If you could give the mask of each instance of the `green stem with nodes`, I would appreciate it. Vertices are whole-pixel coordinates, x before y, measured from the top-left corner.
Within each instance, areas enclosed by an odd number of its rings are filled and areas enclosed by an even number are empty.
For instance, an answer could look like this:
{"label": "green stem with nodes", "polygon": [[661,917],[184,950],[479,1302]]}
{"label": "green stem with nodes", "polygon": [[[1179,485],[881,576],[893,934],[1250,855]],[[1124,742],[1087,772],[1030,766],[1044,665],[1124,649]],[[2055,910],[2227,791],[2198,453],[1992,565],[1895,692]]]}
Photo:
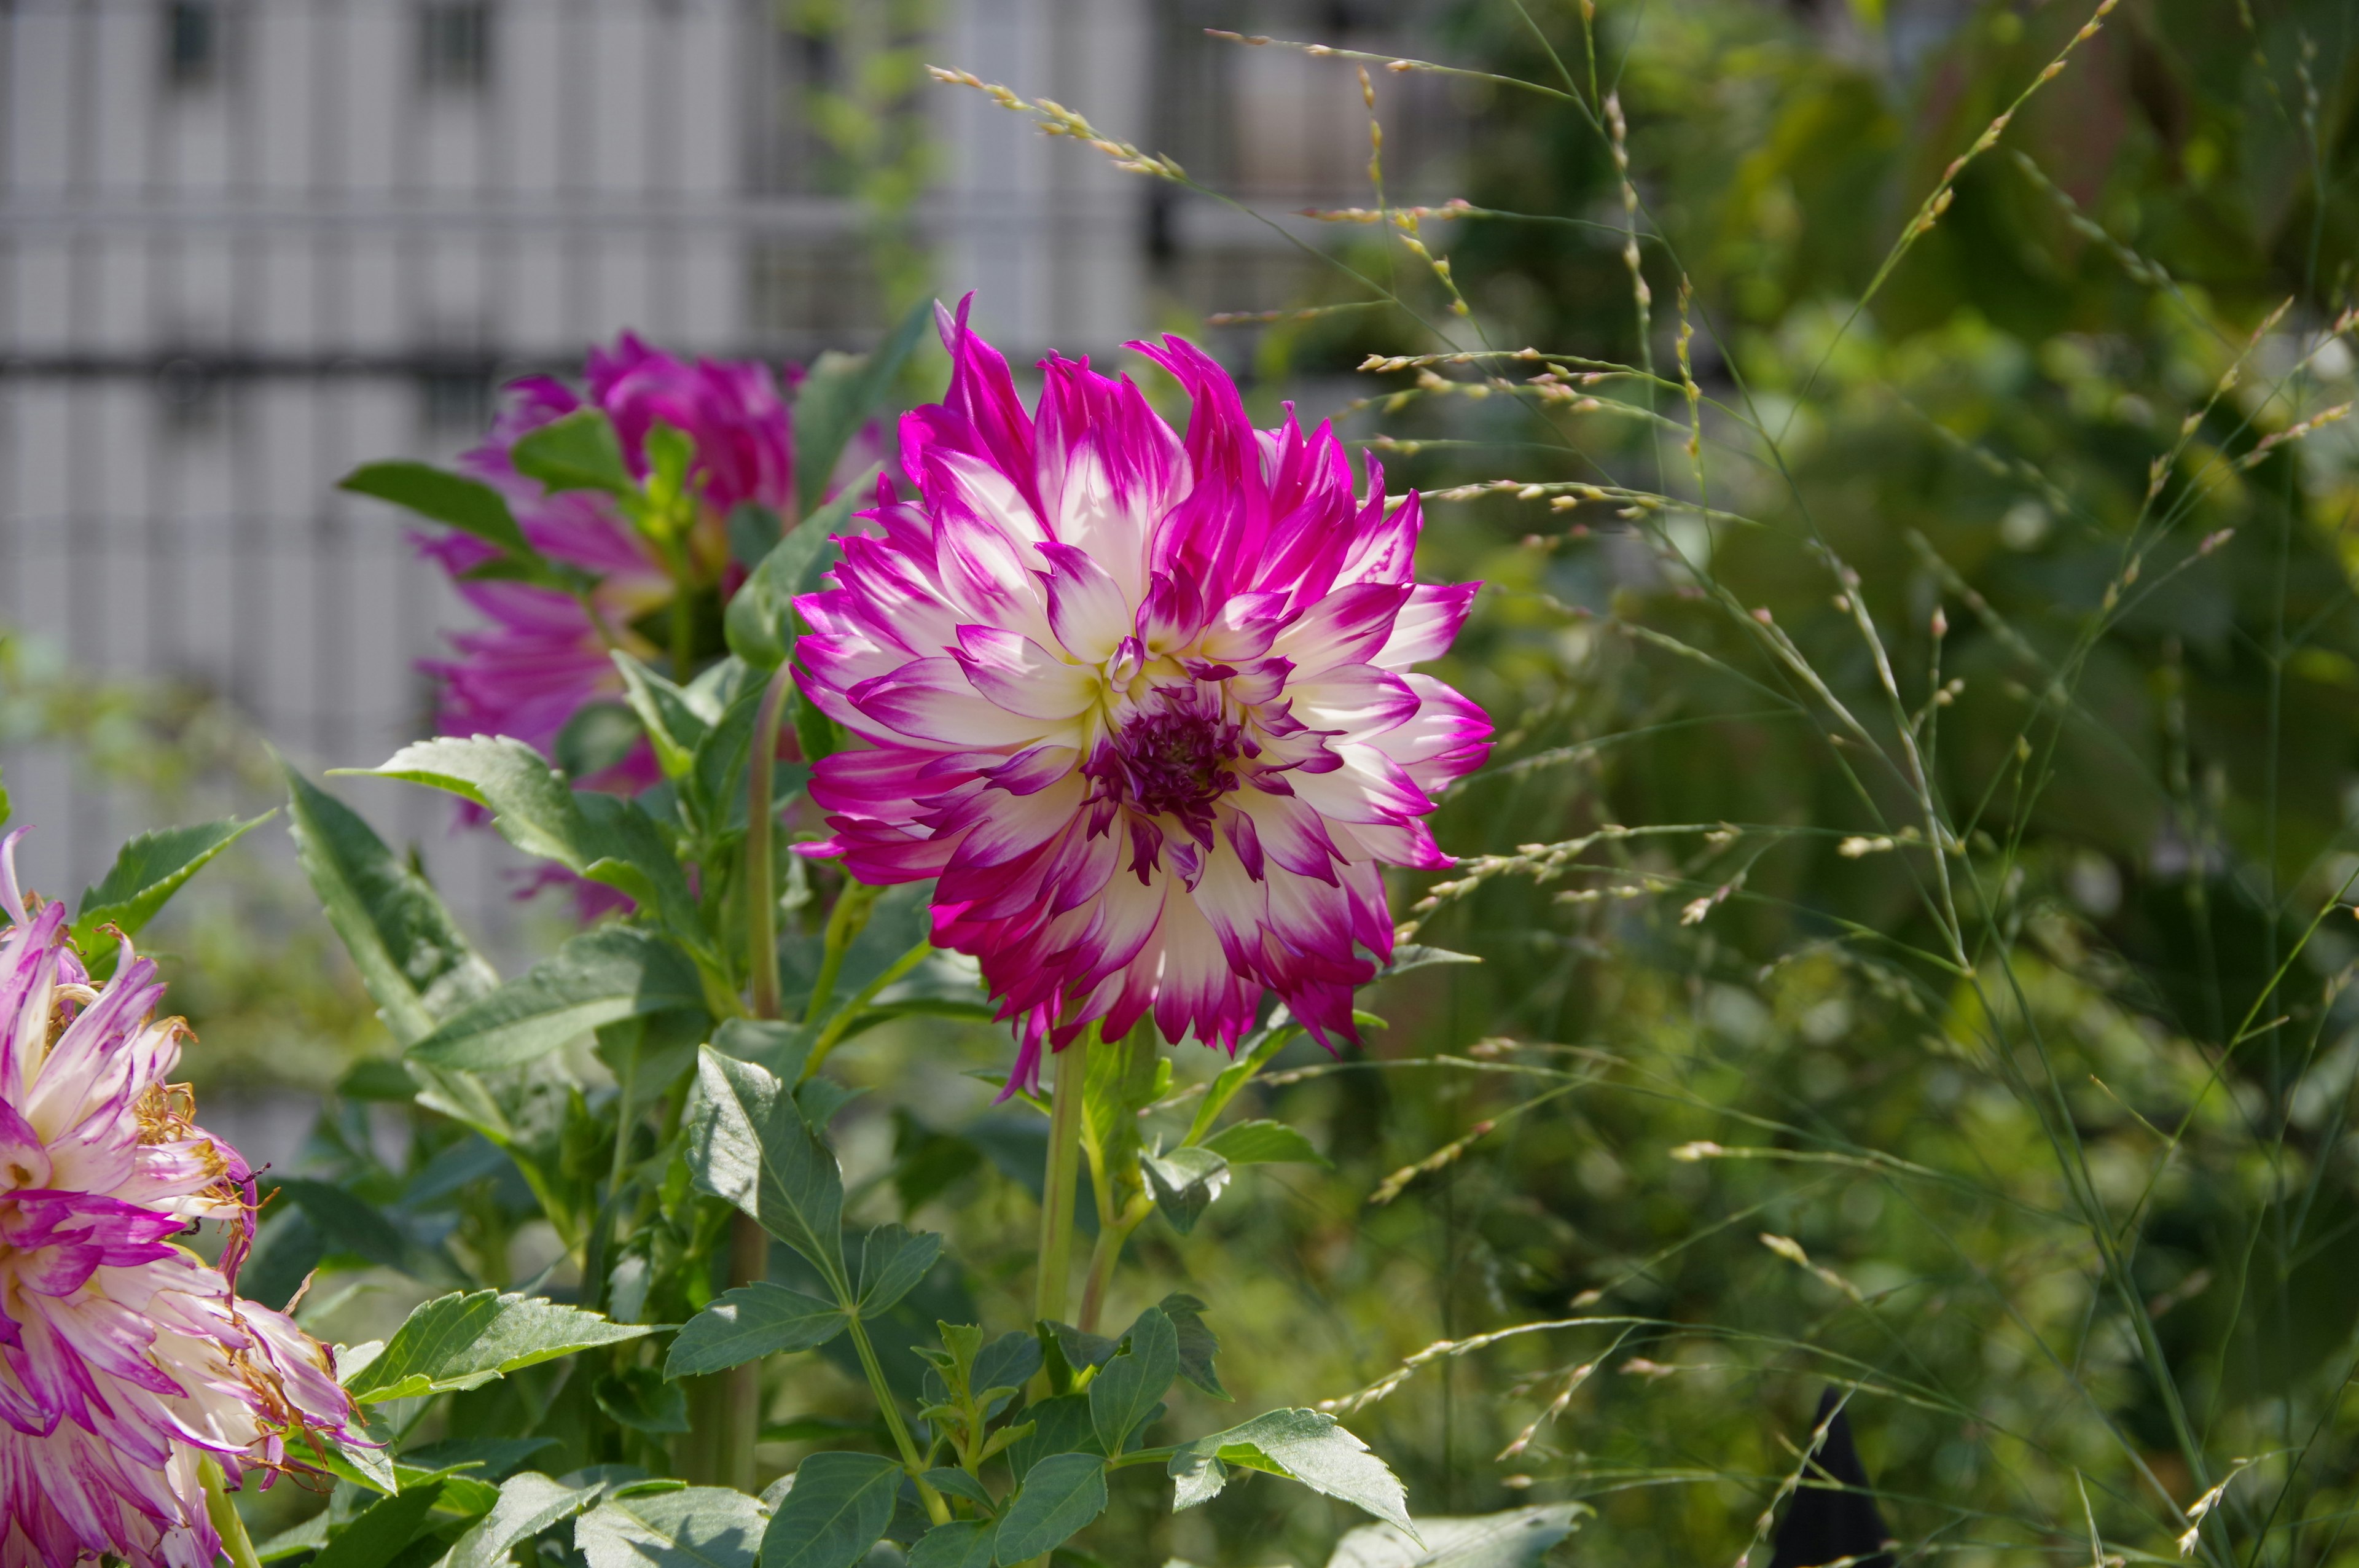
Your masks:
{"label": "green stem with nodes", "polygon": [[1035,1302],[1035,1318],[1063,1322],[1067,1309],[1089,1050],[1098,1041],[1098,1026],[1093,1022],[1061,1052],[1054,1053],[1054,1075],[1050,1135],[1047,1161]]}
{"label": "green stem with nodes", "polygon": [[[756,1019],[775,1020],[780,1016],[780,983],[777,946],[773,794],[776,755],[789,672],[783,665],[772,676],[758,708],[748,767],[748,821],[743,871],[745,901],[750,1010]],[[682,1445],[682,1468],[694,1478],[744,1491],[753,1491],[761,1411],[760,1363],[757,1359],[690,1382],[691,1434]],[[729,1217],[727,1284],[734,1289],[767,1278],[769,1238],[751,1217],[737,1211]],[[682,628],[676,610],[675,633]]]}
{"label": "green stem with nodes", "polygon": [[200,1461],[199,1474],[210,1521],[221,1540],[224,1554],[233,1568],[260,1568],[255,1546],[225,1488],[224,1476],[217,1462],[210,1456]]}
{"label": "green stem with nodes", "polygon": [[884,1416],[906,1469],[914,1481],[920,1498],[934,1524],[951,1523],[952,1515],[947,1501],[923,1477],[928,1465],[919,1453],[887,1383],[867,1332],[856,1311],[847,1310],[849,1332],[877,1404]]}

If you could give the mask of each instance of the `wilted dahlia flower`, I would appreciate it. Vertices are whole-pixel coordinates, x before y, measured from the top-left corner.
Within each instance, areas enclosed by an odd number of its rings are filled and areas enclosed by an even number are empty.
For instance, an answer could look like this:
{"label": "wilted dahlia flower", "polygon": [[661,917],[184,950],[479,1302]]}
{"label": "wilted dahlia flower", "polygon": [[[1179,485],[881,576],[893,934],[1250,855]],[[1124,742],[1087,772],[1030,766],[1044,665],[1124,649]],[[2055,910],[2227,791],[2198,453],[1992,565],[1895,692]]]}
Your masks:
{"label": "wilted dahlia flower", "polygon": [[[288,1445],[307,1429],[342,1433],[349,1409],[326,1352],[283,1314],[235,1296],[233,1282],[254,1222],[253,1176],[236,1152],[191,1124],[186,1087],[166,1084],[186,1026],[151,1016],[164,989],[125,942],[112,979],[94,988],[67,936],[64,907],[22,897],[15,879],[13,834],[0,847],[0,907],[13,923],[0,936],[0,1568],[66,1568],[106,1553],[139,1568],[212,1568],[221,1545],[207,1516],[198,1467],[210,1455],[234,1486],[251,1469],[268,1476],[289,1462]],[[172,1238],[204,1218],[227,1221],[231,1240],[221,1268],[210,1266]]]}
{"label": "wilted dahlia flower", "polygon": [[[439,727],[446,733],[512,735],[548,753],[567,722],[585,704],[623,691],[608,651],[617,645],[659,667],[666,660],[669,604],[682,590],[719,601],[743,575],[729,563],[725,518],[742,502],[787,510],[794,492],[791,418],[770,371],[756,362],[679,362],[625,332],[612,351],[592,350],[587,361],[584,396],[550,376],[514,382],[486,444],[464,455],[460,466],[504,492],[525,535],[542,554],[597,576],[589,608],[569,593],[510,581],[459,581],[456,589],[491,625],[451,637],[459,656],[423,664],[443,685]],[[516,472],[510,451],[523,435],[586,406],[609,415],[633,474],[645,477],[647,433],[658,419],[685,433],[695,445],[690,484],[703,502],[687,542],[688,579],[684,584],[605,495],[579,491],[546,495],[540,484]],[[472,535],[455,533],[421,539],[421,547],[455,578],[497,553]],[[636,791],[660,776],[645,743],[592,784]],[[708,611],[699,623],[718,626]]]}
{"label": "wilted dahlia flower", "polygon": [[1419,586],[1411,574],[1420,517],[1415,494],[1388,501],[1374,460],[1361,502],[1342,445],[1328,427],[1254,429],[1230,377],[1186,341],[1130,345],[1180,379],[1194,405],[1184,444],[1132,385],[1052,356],[1035,416],[1022,408],[1003,357],[966,330],[963,308],[942,324],[954,366],[945,402],[906,416],[900,441],[915,499],[880,484],[876,537],[845,538],[833,588],[798,600],[814,633],[798,644],[801,689],[864,744],[822,761],[810,790],[834,832],[808,853],[842,856],[854,875],[875,883],[940,877],[932,908],[937,940],[975,957],[1020,1040],[1013,1086],[1036,1083],[1042,1040],[1060,1048],[1092,1022],[1112,1038],[1151,1011],[1163,1034],[1234,1050],[1266,987],[1320,1040],[1352,1037],[1351,997],[1394,946],[1379,865],[1448,865],[1423,823],[1435,790],[1481,763],[1491,725],[1473,702],[1408,666],[1443,652],[1466,615],[1477,585]]}

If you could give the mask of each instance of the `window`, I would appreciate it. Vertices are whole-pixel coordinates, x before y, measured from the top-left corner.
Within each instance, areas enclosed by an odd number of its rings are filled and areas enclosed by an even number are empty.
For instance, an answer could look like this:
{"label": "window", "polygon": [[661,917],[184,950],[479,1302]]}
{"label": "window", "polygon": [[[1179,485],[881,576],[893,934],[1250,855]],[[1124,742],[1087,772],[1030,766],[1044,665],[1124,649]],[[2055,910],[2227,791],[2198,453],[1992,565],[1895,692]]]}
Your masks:
{"label": "window", "polygon": [[221,76],[223,23],[216,0],[170,0],[163,8],[164,68],[168,81],[175,88],[194,89],[213,85]]}
{"label": "window", "polygon": [[420,81],[428,90],[473,90],[483,88],[489,80],[490,16],[485,0],[427,0],[420,9]]}

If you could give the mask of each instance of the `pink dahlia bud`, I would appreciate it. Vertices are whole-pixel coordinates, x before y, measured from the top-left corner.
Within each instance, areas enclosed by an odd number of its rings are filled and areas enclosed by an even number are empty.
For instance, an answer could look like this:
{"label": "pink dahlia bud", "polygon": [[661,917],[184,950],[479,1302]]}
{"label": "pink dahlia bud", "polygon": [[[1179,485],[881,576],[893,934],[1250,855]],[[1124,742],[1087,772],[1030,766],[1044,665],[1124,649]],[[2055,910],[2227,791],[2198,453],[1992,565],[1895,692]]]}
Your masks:
{"label": "pink dahlia bud", "polygon": [[[791,415],[768,368],[755,362],[681,362],[625,333],[612,351],[592,351],[582,394],[552,377],[531,377],[514,383],[487,444],[466,454],[461,466],[504,492],[525,535],[547,557],[582,568],[599,579],[587,606],[570,593],[508,580],[460,582],[456,589],[490,624],[451,638],[458,656],[422,666],[443,684],[439,726],[444,733],[511,735],[549,754],[567,721],[589,701],[620,697],[623,686],[608,652],[615,644],[653,664],[664,663],[668,608],[679,592],[706,597],[715,610],[741,576],[729,563],[726,518],[734,506],[750,502],[785,512],[794,493]],[[583,491],[545,495],[541,484],[516,473],[511,449],[526,433],[583,407],[597,407],[610,417],[634,476],[646,477],[646,437],[658,419],[691,438],[695,453],[688,485],[702,503],[684,545],[688,581],[679,581],[654,546],[631,527],[610,497]],[[454,576],[492,558],[494,548],[469,535],[454,534],[423,540],[420,546]],[[635,793],[660,776],[644,743],[593,784]]]}
{"label": "pink dahlia bud", "polygon": [[1446,866],[1424,822],[1437,789],[1480,765],[1492,726],[1472,701],[1410,666],[1448,648],[1479,585],[1420,586],[1412,578],[1420,513],[1414,494],[1388,502],[1372,460],[1365,500],[1354,500],[1350,460],[1330,427],[1254,429],[1230,377],[1184,340],[1131,345],[1180,379],[1194,404],[1184,444],[1132,385],[1052,356],[1036,414],[1023,409],[1002,356],[966,330],[964,305],[942,324],[954,365],[946,401],[906,416],[900,442],[915,500],[880,483],[876,537],[846,538],[834,588],[798,601],[814,633],[798,644],[801,689],[864,744],[822,761],[810,790],[834,833],[807,852],[839,856],[864,881],[939,879],[932,912],[937,940],[974,957],[1019,1037],[1015,1085],[1036,1083],[1042,1041],[1060,1048],[1092,1022],[1114,1036],[1151,1011],[1162,1033],[1234,1051],[1267,989],[1323,1044],[1352,1037],[1351,997],[1394,945],[1380,865]]}
{"label": "pink dahlia bud", "polygon": [[[198,1467],[210,1456],[234,1485],[258,1469],[265,1484],[307,1447],[306,1432],[343,1433],[350,1410],[327,1351],[282,1314],[235,1296],[234,1276],[251,1238],[255,1211],[252,1173],[235,1152],[193,1125],[188,1087],[166,1083],[187,1032],[181,1020],[153,1018],[164,988],[125,941],[111,980],[95,988],[67,935],[64,907],[21,895],[15,878],[13,834],[0,845],[0,907],[13,923],[0,936],[0,1561],[14,1568],[67,1568],[107,1553],[137,1568],[205,1568],[221,1549],[207,1516]],[[173,1238],[207,1218],[225,1221],[230,1241],[221,1267],[210,1266]]]}

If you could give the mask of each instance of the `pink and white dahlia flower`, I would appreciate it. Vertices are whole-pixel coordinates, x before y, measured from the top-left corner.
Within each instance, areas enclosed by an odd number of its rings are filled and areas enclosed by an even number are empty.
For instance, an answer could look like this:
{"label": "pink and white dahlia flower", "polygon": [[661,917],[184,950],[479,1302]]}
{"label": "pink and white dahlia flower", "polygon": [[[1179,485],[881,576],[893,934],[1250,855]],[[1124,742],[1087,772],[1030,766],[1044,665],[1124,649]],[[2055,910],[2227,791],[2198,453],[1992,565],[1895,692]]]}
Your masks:
{"label": "pink and white dahlia flower", "polygon": [[[235,1152],[193,1125],[187,1087],[166,1083],[187,1030],[181,1020],[152,1017],[164,988],[125,941],[110,981],[94,987],[67,935],[65,908],[22,896],[15,879],[13,834],[0,847],[0,907],[13,923],[0,936],[0,1568],[69,1568],[106,1554],[139,1568],[212,1568],[221,1545],[207,1515],[198,1466],[210,1456],[233,1486],[257,1469],[265,1481],[291,1463],[288,1448],[310,1430],[342,1434],[351,1411],[327,1352],[283,1314],[236,1296],[233,1281],[251,1235],[255,1210],[252,1173]],[[205,1219],[225,1221],[230,1236],[222,1266],[209,1265],[173,1238]]]}
{"label": "pink and white dahlia flower", "polygon": [[862,743],[821,762],[810,791],[834,832],[807,853],[837,856],[864,881],[938,880],[932,910],[937,941],[976,957],[1020,1044],[1011,1087],[1036,1084],[1042,1043],[1060,1048],[1093,1022],[1113,1038],[1151,1011],[1162,1033],[1234,1051],[1266,989],[1322,1044],[1353,1037],[1352,994],[1392,952],[1393,930],[1379,866],[1447,866],[1424,822],[1437,789],[1480,765],[1492,727],[1476,705],[1412,665],[1447,649],[1479,586],[1415,583],[1418,497],[1387,498],[1372,460],[1365,499],[1354,500],[1350,460],[1330,427],[1254,429],[1230,376],[1182,339],[1129,345],[1178,378],[1193,403],[1184,443],[1132,385],[1052,356],[1036,413],[1022,407],[1003,357],[966,329],[964,307],[942,326],[954,364],[946,401],[904,416],[900,448],[916,497],[879,485],[875,535],[844,538],[834,587],[797,601],[814,632],[798,644],[801,690]]}
{"label": "pink and white dahlia flower", "polygon": [[[439,726],[445,734],[507,734],[549,753],[568,720],[585,704],[623,693],[609,651],[615,645],[661,665],[669,608],[679,592],[725,599],[744,575],[729,562],[725,518],[747,501],[786,513],[795,493],[789,408],[768,368],[755,362],[680,362],[625,333],[612,350],[591,351],[582,394],[549,376],[514,382],[487,443],[462,457],[460,466],[505,493],[524,534],[542,554],[597,577],[588,607],[569,593],[510,581],[457,581],[457,592],[491,624],[451,637],[458,657],[422,665],[443,684]],[[658,419],[690,436],[696,452],[689,483],[703,502],[686,544],[690,581],[679,581],[655,547],[634,530],[609,497],[586,492],[549,493],[514,469],[510,449],[527,433],[587,406],[609,415],[631,471],[644,478],[646,437]],[[420,547],[455,578],[495,555],[493,547],[468,535],[454,533],[420,539]],[[633,793],[661,776],[645,742],[592,784]]]}

